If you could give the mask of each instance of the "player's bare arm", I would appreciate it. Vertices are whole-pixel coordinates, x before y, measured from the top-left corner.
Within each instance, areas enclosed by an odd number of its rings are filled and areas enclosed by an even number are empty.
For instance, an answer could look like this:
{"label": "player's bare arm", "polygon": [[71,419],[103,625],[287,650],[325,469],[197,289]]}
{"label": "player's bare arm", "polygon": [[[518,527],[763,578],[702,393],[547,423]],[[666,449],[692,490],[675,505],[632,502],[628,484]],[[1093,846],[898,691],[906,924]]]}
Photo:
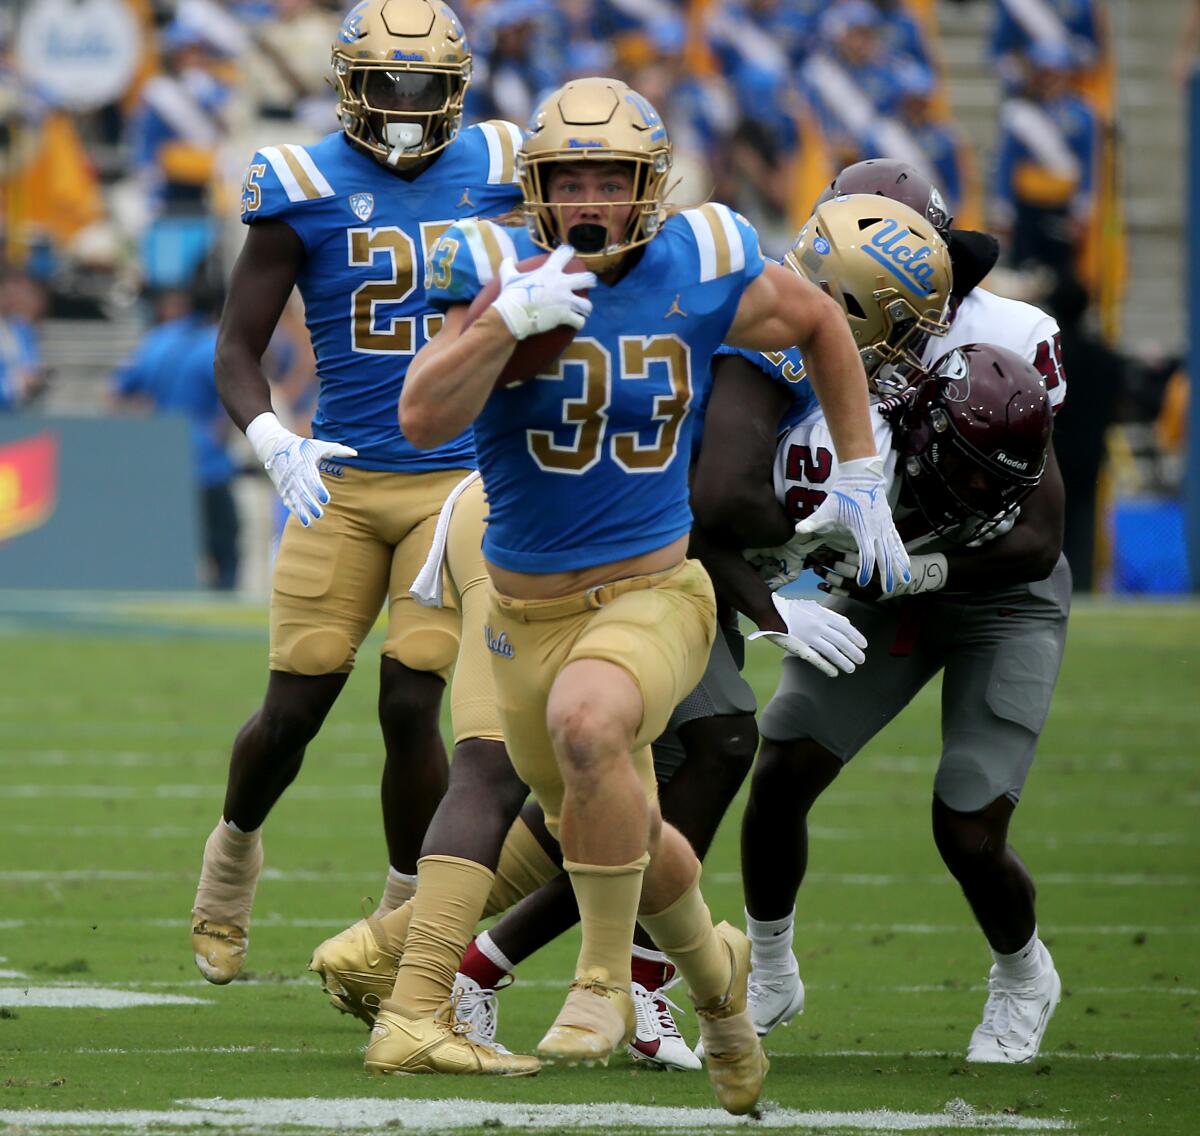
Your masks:
{"label": "player's bare arm", "polygon": [[701,561],[712,579],[717,593],[735,609],[748,617],[762,630],[782,631],[786,628],[773,603],[771,590],[738,549],[730,548],[703,527],[695,526],[690,536],[688,553]]}
{"label": "player's bare arm", "polygon": [[798,347],[804,356],[807,372],[832,434],[840,463],[876,456],[876,450],[868,413],[868,391],[864,367],[840,306],[813,285],[780,265],[769,263],[744,293],[726,341],[729,345],[764,351]]}
{"label": "player's bare arm", "polygon": [[400,428],[411,443],[421,449],[433,448],[462,433],[479,415],[503,368],[518,342],[495,309],[489,309],[478,319],[466,327],[467,305],[456,305],[447,310],[445,322],[438,334],[419,351],[410,364],[399,403]]}
{"label": "player's bare arm", "polygon": [[269,384],[260,363],[300,272],[305,253],[302,241],[289,225],[281,221],[261,221],[249,227],[244,246],[234,266],[219,329],[215,357],[215,379],[218,392],[231,419],[242,431],[259,414],[272,411]]}
{"label": "player's bare arm", "polygon": [[706,412],[704,433],[692,480],[692,508],[698,524],[708,531],[709,539],[735,549],[782,545],[793,535],[794,523],[776,499],[772,484],[772,466],[776,456],[778,424],[789,402],[786,392],[741,356],[723,355],[714,360],[712,391]]}

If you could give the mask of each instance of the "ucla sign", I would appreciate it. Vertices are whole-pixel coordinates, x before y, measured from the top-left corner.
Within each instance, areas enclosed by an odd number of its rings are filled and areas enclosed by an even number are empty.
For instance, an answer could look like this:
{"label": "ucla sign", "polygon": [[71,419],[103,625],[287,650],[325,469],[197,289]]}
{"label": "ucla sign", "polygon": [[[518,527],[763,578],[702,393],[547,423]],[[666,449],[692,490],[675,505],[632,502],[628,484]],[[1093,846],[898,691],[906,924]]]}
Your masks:
{"label": "ucla sign", "polygon": [[868,243],[862,246],[862,250],[887,269],[908,290],[921,297],[929,296],[934,290],[935,265],[928,260],[931,253],[930,247],[896,221],[890,218],[884,220],[874,229]]}
{"label": "ucla sign", "polygon": [[17,30],[16,62],[21,72],[49,101],[72,111],[93,109],[112,102],[125,94],[137,71],[141,50],[141,31],[131,9],[121,0],[34,0],[25,9]]}

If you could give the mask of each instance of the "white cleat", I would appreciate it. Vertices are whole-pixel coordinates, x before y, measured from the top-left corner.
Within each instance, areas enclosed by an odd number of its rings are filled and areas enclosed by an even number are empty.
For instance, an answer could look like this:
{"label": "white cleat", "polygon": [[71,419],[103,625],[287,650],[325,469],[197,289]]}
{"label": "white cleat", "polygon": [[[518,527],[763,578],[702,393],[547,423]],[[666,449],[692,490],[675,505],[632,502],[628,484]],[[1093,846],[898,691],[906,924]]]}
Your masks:
{"label": "white cleat", "polygon": [[751,974],[748,990],[748,1000],[751,1016],[758,1036],[763,1037],[778,1026],[786,1025],[790,1020],[803,1012],[805,1004],[805,988],[797,970],[785,975],[776,975],[769,978],[764,975]]}
{"label": "white cleat", "polygon": [[495,1041],[498,1023],[498,1008],[497,989],[483,987],[473,979],[461,973],[456,973],[451,999],[454,1004],[458,1021],[469,1026],[466,1036],[470,1041],[487,1046],[503,1054],[511,1052]]}
{"label": "white cleat", "polygon": [[701,1062],[684,1041],[677,1027],[672,1010],[683,1011],[664,994],[668,987],[653,991],[634,981],[630,986],[635,1010],[636,1024],[634,1036],[628,1044],[628,1051],[635,1060],[646,1062],[662,1068],[694,1071],[702,1068]]}
{"label": "white cleat", "polygon": [[1011,983],[997,976],[996,967],[992,967],[988,982],[988,995],[981,1024],[974,1029],[968,1048],[966,1060],[973,1063],[1028,1063],[1036,1057],[1050,1019],[1061,998],[1062,984],[1044,944],[1041,948],[1044,970],[1038,977],[1026,981]]}

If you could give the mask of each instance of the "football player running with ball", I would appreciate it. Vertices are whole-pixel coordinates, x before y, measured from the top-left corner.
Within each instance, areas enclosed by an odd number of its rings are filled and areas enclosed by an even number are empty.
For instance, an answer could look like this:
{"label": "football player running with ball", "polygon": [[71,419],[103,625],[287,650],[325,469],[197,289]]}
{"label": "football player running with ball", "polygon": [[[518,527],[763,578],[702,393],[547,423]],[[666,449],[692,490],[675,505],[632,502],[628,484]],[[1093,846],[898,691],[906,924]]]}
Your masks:
{"label": "football player running with ball", "polygon": [[[890,411],[896,426],[894,470],[906,519],[899,522],[912,554],[913,576],[891,599],[856,584],[856,556],[826,555],[821,569],[832,608],[849,618],[873,644],[864,666],[832,683],[795,659],[785,657],[780,685],[759,718],[763,740],[743,821],[742,845],[748,931],[754,947],[751,1010],[760,1035],[800,1012],[805,996],[792,950],[794,901],[808,864],[807,813],[849,760],[942,670],[942,755],[933,786],[932,825],[938,852],[965,894],[994,957],[983,1016],[966,1049],[971,1062],[1026,1062],[1034,1059],[1062,989],[1051,958],[1037,934],[1033,881],[1008,840],[1008,828],[1047,716],[1065,644],[1070,595],[1070,572],[1061,554],[1064,500],[1061,478],[1050,446],[1041,471],[1040,419],[1060,403],[1066,388],[1057,353],[1057,326],[1039,309],[956,283],[943,336],[924,345],[924,364],[940,355],[939,382],[904,392]],[[821,203],[786,259],[793,268],[840,300],[857,332],[870,378],[895,390],[920,369],[921,340],[891,318],[869,234],[890,203],[852,194]],[[774,487],[795,523],[819,506],[838,465],[824,439],[790,437],[779,451]],[[846,170],[837,180],[918,206],[941,199],[915,170],[875,161]],[[790,576],[806,551],[794,546],[780,557]],[[999,446],[988,424],[1008,426]]]}
{"label": "football player running with ball", "polygon": [[[663,201],[672,155],[665,128],[652,106],[618,80],[586,79],[566,84],[543,102],[522,148],[520,167],[528,227],[469,222],[450,230],[433,250],[431,295],[449,305],[441,333],[413,360],[400,402],[401,426],[415,445],[435,448],[473,424],[489,511],[484,547],[492,588],[486,627],[501,722],[514,767],[533,792],[560,841],[582,918],[582,948],[566,1003],[537,1048],[541,1059],[563,1062],[605,1061],[631,1035],[630,948],[636,919],[677,966],[696,1005],[717,1100],[732,1113],[753,1110],[767,1066],[745,1006],[750,943],[728,924],[715,928],[698,887],[699,863],[684,838],[658,815],[649,746],[703,672],[715,632],[713,588],[702,568],[684,557],[692,518],[688,507],[689,409],[709,383],[708,361],[722,340],[765,351],[800,343],[808,353],[812,382],[825,409],[844,472],[815,526],[858,547],[864,585],[878,572],[888,593],[908,578],[907,559],[882,494],[882,470],[871,430],[865,376],[840,312],[820,290],[779,266],[764,266],[751,226],[716,203],[666,218]],[[442,947],[451,977],[491,889],[490,871],[440,858],[419,864],[419,888],[453,895]],[[554,367],[510,389],[493,389],[519,341],[562,324],[580,331]],[[383,1003],[364,1062],[374,1071],[402,1070],[423,1036],[400,1004]],[[491,308],[467,326],[467,307],[495,274],[502,286]],[[514,264],[551,248],[554,253],[537,267],[521,272]],[[563,273],[576,251],[591,272]],[[488,250],[498,246],[505,255],[497,274]]]}
{"label": "football player running with ball", "polygon": [[[332,60],[342,128],[313,146],[277,145],[256,152],[246,175],[241,206],[248,237],[235,267],[216,351],[216,380],[225,408],[247,436],[291,512],[276,560],[270,614],[269,676],[265,698],[234,741],[222,817],[207,841],[191,922],[194,957],[205,978],[219,984],[233,980],[245,960],[253,896],[262,865],[261,824],[299,770],[305,752],[347,680],[359,646],[387,602],[388,620],[380,668],[379,715],[386,752],[381,794],[391,870],[380,908],[392,909],[412,893],[421,838],[446,785],[447,765],[439,730],[439,706],[459,640],[459,616],[453,608],[425,609],[410,599],[407,588],[426,557],[441,503],[476,461],[469,428],[418,450],[397,428],[396,405],[410,360],[439,327],[441,317],[426,303],[425,256],[444,231],[464,217],[503,212],[520,200],[514,174],[519,128],[499,121],[459,130],[472,57],[461,25],[447,5],[429,0],[363,0],[348,13],[334,41]],[[275,417],[260,361],[284,305],[297,284],[303,297],[321,385],[312,438],[297,437]]]}

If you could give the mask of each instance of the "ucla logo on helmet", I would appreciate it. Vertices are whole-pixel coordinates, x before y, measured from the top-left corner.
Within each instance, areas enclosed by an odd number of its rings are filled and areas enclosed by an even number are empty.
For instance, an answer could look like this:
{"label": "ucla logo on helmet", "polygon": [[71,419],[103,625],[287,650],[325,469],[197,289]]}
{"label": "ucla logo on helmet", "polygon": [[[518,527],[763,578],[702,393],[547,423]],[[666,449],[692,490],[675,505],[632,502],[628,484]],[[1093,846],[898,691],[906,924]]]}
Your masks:
{"label": "ucla logo on helmet", "polygon": [[339,32],[339,38],[344,42],[349,44],[355,42],[365,34],[362,23],[369,0],[363,0],[346,15]]}
{"label": "ucla logo on helmet", "polygon": [[923,298],[934,292],[935,265],[929,261],[932,249],[893,218],[886,218],[876,228],[862,250],[887,269],[906,289]]}
{"label": "ucla logo on helmet", "polygon": [[814,251],[823,256],[827,255],[831,252],[831,247],[828,241],[823,237],[817,235],[812,242],[812,247]]}
{"label": "ucla logo on helmet", "polygon": [[366,192],[352,193],[348,199],[349,208],[359,220],[365,222],[373,215],[375,204],[373,194]]}

